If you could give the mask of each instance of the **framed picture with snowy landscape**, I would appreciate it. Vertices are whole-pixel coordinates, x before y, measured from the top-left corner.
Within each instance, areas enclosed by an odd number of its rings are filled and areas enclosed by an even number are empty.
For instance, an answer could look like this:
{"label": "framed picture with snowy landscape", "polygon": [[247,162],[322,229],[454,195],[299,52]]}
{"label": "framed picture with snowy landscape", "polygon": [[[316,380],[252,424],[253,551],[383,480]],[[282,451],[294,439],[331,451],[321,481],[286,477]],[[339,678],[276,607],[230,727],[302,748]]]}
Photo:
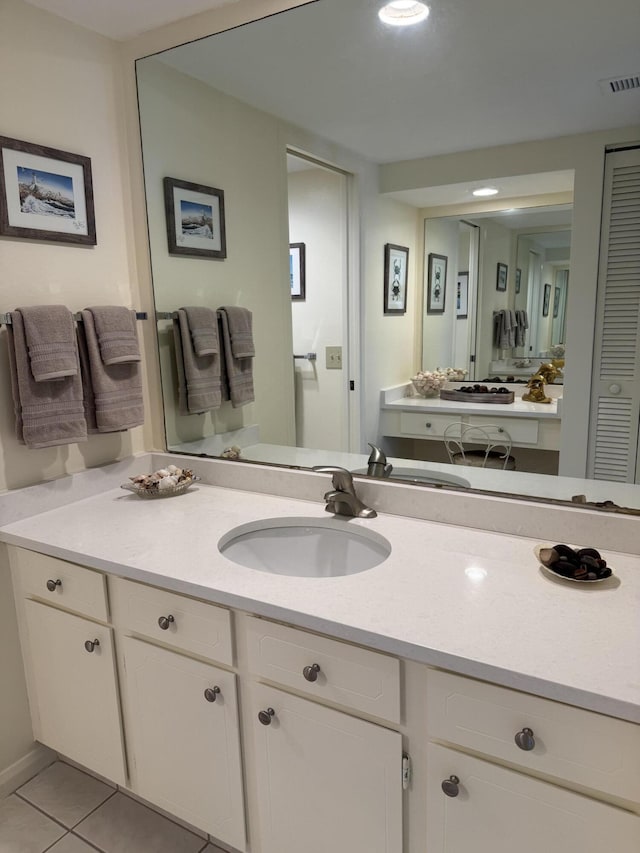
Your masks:
{"label": "framed picture with snowy landscape", "polygon": [[0,136],[0,234],[6,236],[77,244],[96,245],[96,236],[91,167],[91,162],[88,157]]}
{"label": "framed picture with snowy landscape", "polygon": [[212,259],[226,259],[226,243],[224,205],[224,190],[166,177],[164,177],[164,193],[169,254]]}

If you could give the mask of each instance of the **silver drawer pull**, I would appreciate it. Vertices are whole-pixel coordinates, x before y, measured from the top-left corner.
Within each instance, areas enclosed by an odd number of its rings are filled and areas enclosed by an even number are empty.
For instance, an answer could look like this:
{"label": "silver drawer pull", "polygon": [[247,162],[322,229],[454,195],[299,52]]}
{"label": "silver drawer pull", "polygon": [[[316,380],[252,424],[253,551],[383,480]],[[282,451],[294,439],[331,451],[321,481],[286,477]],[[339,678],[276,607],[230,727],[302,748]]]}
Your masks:
{"label": "silver drawer pull", "polygon": [[460,781],[458,777],[454,775],[450,775],[449,779],[444,780],[441,784],[441,788],[446,795],[453,798],[457,797],[459,793],[459,789]]}
{"label": "silver drawer pull", "polygon": [[317,678],[320,671],[320,666],[316,663],[309,666],[305,666],[303,670],[303,675],[305,679],[309,682],[316,682]]}
{"label": "silver drawer pull", "polygon": [[275,712],[273,708],[270,707],[265,710],[261,710],[258,714],[258,718],[261,723],[266,726],[270,725],[274,716],[275,716]]}
{"label": "silver drawer pull", "polygon": [[533,731],[529,728],[525,727],[515,735],[514,739],[517,746],[524,751],[530,751],[534,749],[535,745],[535,739]]}
{"label": "silver drawer pull", "polygon": [[54,580],[49,578],[46,582],[46,586],[49,592],[54,592],[57,588],[62,586],[62,581],[59,579]]}
{"label": "silver drawer pull", "polygon": [[159,627],[163,630],[167,630],[170,626],[175,620],[173,615],[170,614],[166,616],[162,616],[158,619],[158,623]]}
{"label": "silver drawer pull", "polygon": [[90,653],[94,652],[95,648],[100,646],[100,642],[97,638],[92,641],[90,640],[85,641],[84,646],[85,650]]}
{"label": "silver drawer pull", "polygon": [[431,422],[426,422],[425,424],[425,428],[429,429],[432,426]]}
{"label": "silver drawer pull", "polygon": [[204,697],[207,702],[214,703],[221,692],[220,688],[217,685],[212,688],[206,688],[204,692]]}

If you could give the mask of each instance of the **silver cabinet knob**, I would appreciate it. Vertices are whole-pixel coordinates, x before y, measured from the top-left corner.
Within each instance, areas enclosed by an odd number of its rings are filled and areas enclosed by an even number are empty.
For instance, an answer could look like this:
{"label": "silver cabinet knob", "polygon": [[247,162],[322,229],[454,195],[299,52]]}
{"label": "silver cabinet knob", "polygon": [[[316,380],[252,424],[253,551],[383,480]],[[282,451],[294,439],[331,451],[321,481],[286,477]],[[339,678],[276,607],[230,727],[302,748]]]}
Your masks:
{"label": "silver cabinet knob", "polygon": [[49,592],[54,592],[57,587],[61,587],[63,582],[59,579],[54,580],[49,578],[46,582],[46,586]]}
{"label": "silver cabinet knob", "polygon": [[167,630],[171,624],[175,622],[174,616],[170,614],[166,616],[161,616],[158,620],[159,627],[163,630]]}
{"label": "silver cabinet knob", "polygon": [[204,692],[204,697],[207,702],[213,703],[216,701],[217,697],[221,692],[220,688],[217,685],[212,688],[206,688]]}
{"label": "silver cabinet knob", "polygon": [[261,723],[266,726],[270,725],[275,714],[274,709],[269,707],[265,710],[261,710],[258,714],[258,718]]}
{"label": "silver cabinet knob", "polygon": [[309,666],[305,666],[303,670],[303,675],[305,679],[309,682],[316,682],[317,678],[320,671],[320,666],[316,663]]}
{"label": "silver cabinet knob", "polygon": [[444,780],[441,784],[441,788],[446,795],[453,798],[457,797],[459,793],[459,789],[460,781],[458,777],[454,775],[450,775],[449,779]]}
{"label": "silver cabinet knob", "polygon": [[425,428],[430,429],[432,425],[431,422],[426,422],[425,424]]}
{"label": "silver cabinet knob", "polygon": [[614,383],[609,386],[608,391],[613,395],[619,395],[622,389],[620,385],[616,383]]}
{"label": "silver cabinet knob", "polygon": [[84,647],[87,652],[93,653],[95,648],[100,646],[100,642],[97,638],[92,641],[88,640],[84,643]]}
{"label": "silver cabinet knob", "polygon": [[525,727],[515,735],[515,744],[521,749],[525,751],[530,751],[534,749],[535,745],[535,739],[533,731],[529,728]]}

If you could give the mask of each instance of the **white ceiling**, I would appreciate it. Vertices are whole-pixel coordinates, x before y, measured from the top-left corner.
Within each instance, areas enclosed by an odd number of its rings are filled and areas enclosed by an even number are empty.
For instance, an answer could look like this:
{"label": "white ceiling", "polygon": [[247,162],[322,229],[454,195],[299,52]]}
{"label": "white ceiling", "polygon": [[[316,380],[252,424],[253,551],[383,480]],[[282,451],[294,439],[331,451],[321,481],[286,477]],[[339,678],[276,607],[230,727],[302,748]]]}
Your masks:
{"label": "white ceiling", "polygon": [[239,0],[173,0],[26,0],[31,4],[115,40],[126,40],[161,26],[231,2],[239,2]]}

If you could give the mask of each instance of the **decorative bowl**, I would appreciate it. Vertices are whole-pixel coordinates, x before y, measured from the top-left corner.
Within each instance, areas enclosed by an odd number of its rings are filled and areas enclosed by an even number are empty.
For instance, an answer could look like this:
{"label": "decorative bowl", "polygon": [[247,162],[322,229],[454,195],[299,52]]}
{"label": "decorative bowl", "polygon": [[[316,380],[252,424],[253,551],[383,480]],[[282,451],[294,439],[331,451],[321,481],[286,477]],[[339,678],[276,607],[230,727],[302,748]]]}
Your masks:
{"label": "decorative bowl", "polygon": [[122,484],[121,488],[135,494],[139,497],[147,499],[164,498],[179,495],[185,492],[196,482],[200,481],[200,477],[194,475],[173,486],[162,489],[143,486],[132,482]]}

